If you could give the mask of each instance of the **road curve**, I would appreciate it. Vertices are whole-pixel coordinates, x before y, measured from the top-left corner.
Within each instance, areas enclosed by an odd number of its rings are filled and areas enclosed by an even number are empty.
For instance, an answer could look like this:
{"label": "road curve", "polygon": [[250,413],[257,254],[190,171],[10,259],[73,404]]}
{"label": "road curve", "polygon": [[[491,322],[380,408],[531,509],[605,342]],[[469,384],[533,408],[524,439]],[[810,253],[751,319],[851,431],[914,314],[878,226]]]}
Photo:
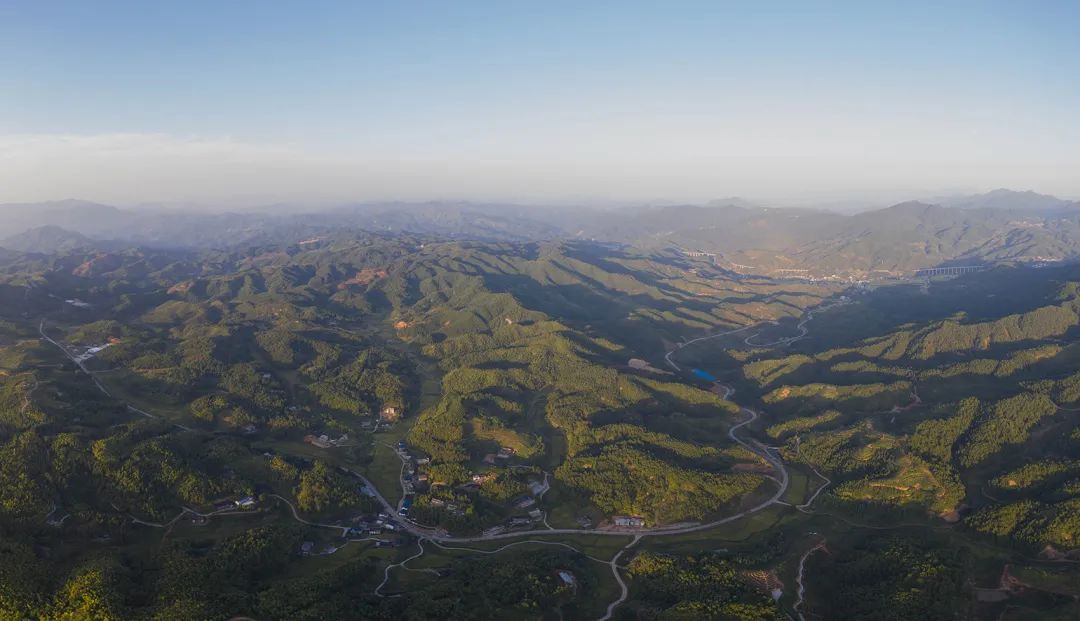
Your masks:
{"label": "road curve", "polygon": [[[548,537],[564,535],[588,535],[634,537],[634,542],[643,537],[679,535],[711,529],[743,518],[780,502],[789,485],[789,474],[781,459],[768,448],[755,442],[742,440],[735,432],[758,418],[758,412],[742,406],[741,411],[748,415],[747,419],[731,427],[728,432],[729,439],[766,460],[778,474],[778,489],[771,497],[755,506],[735,514],[710,522],[679,526],[636,529],[631,530],[555,528],[535,529],[469,537],[452,536],[442,531],[422,526],[406,518],[401,519],[405,530],[416,537],[442,543],[470,543],[499,540],[517,539],[523,537]],[[665,355],[666,362],[677,371],[683,370],[672,360],[671,356],[689,345],[711,339],[744,331],[753,328],[759,323],[686,341]],[[397,515],[397,507],[390,504],[374,484],[366,477],[356,471],[344,469],[359,480],[374,493],[375,498],[388,514]],[[286,498],[274,495],[287,504],[296,520],[309,525],[342,530],[348,530],[344,526],[309,522],[300,517],[294,505]],[[43,338],[57,347],[82,369],[86,370],[65,347],[48,336],[44,330],[44,319],[39,326],[39,332]],[[730,397],[734,391],[729,387],[716,383],[725,390],[725,397]],[[109,394],[91,373],[87,372],[105,395]],[[812,317],[812,313],[798,326],[803,331],[806,322]],[[128,405],[133,411],[148,416],[152,415]]]}
{"label": "road curve", "polygon": [[[756,442],[743,440],[736,435],[736,431],[756,420],[759,413],[743,406],[740,411],[748,415],[747,419],[731,427],[728,432],[729,439],[766,460],[778,475],[778,489],[771,497],[755,506],[735,514],[710,522],[681,526],[648,528],[631,530],[552,528],[524,530],[497,534],[468,537],[451,536],[435,529],[424,527],[406,518],[401,519],[406,531],[415,536],[441,543],[471,543],[487,541],[514,539],[525,537],[547,537],[565,535],[633,536],[635,542],[642,537],[677,535],[707,530],[735,521],[779,503],[789,486],[789,474],[781,459],[768,448]],[[670,357],[683,348],[698,342],[747,330],[762,324],[754,324],[724,332],[696,338],[683,343],[665,355],[666,362],[677,371],[682,370]],[[372,491],[384,510],[393,515],[397,515],[397,507],[391,505],[370,480],[356,471],[347,470]],[[735,392],[730,387],[717,383],[724,391],[725,397],[729,397]],[[808,318],[798,326],[803,329]]]}
{"label": "road curve", "polygon": [[[749,509],[715,521],[693,525],[629,530],[550,528],[508,532],[495,535],[472,537],[456,537],[444,534],[440,531],[421,526],[407,519],[403,519],[406,530],[415,536],[446,543],[465,543],[535,536],[580,535],[625,536],[636,537],[675,535],[710,529],[742,518],[777,503],[786,491],[789,483],[789,475],[780,458],[772,453],[768,447],[742,440],[734,432],[757,419],[758,413],[743,406],[740,410],[749,415],[748,419],[731,427],[728,433],[730,439],[766,460],[779,475],[779,487],[771,498]],[[744,331],[769,322],[761,322],[723,332],[695,338],[685,342],[665,354],[665,361],[676,371],[682,370],[671,358],[673,354],[690,345],[707,340]],[[108,396],[109,392],[85,366],[60,343],[49,337],[45,331],[45,319],[39,323],[39,335],[60,350],[93,380],[102,393]],[[388,513],[397,515],[397,507],[391,505],[371,481],[356,471],[346,470],[352,475],[362,481]],[[292,503],[282,497],[273,495],[288,504],[294,517],[299,521],[311,525],[346,530],[342,526],[309,522],[301,518]],[[802,338],[808,331],[805,326],[813,316],[813,310],[798,325],[801,334],[796,338]],[[132,411],[147,417],[159,418],[128,404],[124,404]],[[723,389],[726,397],[730,397],[734,391],[730,387],[717,383]],[[838,305],[833,304],[814,310],[822,310]],[[179,425],[175,426],[187,431],[192,429]]]}
{"label": "road curve", "polygon": [[350,527],[338,525],[313,522],[301,518],[294,504],[286,498],[277,494],[268,494],[268,496],[279,500],[285,503],[289,508],[294,518],[301,523],[311,526],[333,529],[342,531],[342,536],[346,535]]}
{"label": "road curve", "polygon": [[798,616],[799,621],[805,621],[805,617],[801,609],[805,600],[805,585],[804,581],[805,569],[805,564],[809,557],[819,550],[825,549],[826,544],[826,540],[822,539],[819,543],[805,552],[800,559],[797,576],[797,599],[791,608]]}
{"label": "road curve", "polygon": [[[669,536],[706,530],[741,519],[779,502],[789,486],[789,475],[781,460],[767,448],[755,443],[744,441],[735,434],[737,430],[757,419],[758,413],[748,408],[741,408],[750,417],[730,428],[728,434],[733,441],[765,459],[777,472],[779,485],[777,491],[768,499],[753,507],[732,515],[709,522],[684,526],[662,527],[628,530],[602,529],[576,529],[566,528],[522,530],[490,535],[464,537],[447,535],[437,530],[421,526],[407,519],[400,519],[406,531],[415,536],[442,543],[470,543],[530,537],[546,537],[562,535],[590,535],[632,537]],[[397,515],[397,508],[391,505],[368,478],[350,469],[349,473],[360,480],[375,493],[375,497],[387,512],[393,515]],[[342,528],[338,526],[319,524],[320,526]]]}
{"label": "road curve", "polygon": [[760,323],[748,325],[743,327],[724,332],[718,333],[696,338],[682,343],[675,348],[665,354],[665,361],[673,368],[677,371],[683,370],[671,359],[671,356],[687,346],[703,341],[744,331],[770,322],[760,322]]}
{"label": "road curve", "polygon": [[410,561],[420,557],[424,554],[423,538],[419,538],[417,542],[419,550],[417,553],[397,563],[388,565],[384,570],[384,577],[382,582],[374,589],[374,594],[381,598],[389,597],[381,593],[382,589],[387,585],[390,579],[391,571],[396,567],[403,567]]}
{"label": "road curve", "polygon": [[627,585],[619,572],[619,567],[617,563],[622,554],[640,541],[642,535],[636,535],[634,539],[623,548],[613,557],[609,563],[613,576],[618,584],[621,592],[620,597],[609,605],[604,616],[597,621],[610,621],[616,608],[624,602],[628,598],[629,590]]}

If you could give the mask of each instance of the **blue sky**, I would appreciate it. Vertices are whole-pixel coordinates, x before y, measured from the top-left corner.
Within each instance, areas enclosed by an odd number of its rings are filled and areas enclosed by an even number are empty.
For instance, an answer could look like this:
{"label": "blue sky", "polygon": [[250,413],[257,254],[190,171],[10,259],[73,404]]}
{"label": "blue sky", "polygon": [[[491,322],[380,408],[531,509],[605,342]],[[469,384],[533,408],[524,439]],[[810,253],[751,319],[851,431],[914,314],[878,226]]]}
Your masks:
{"label": "blue sky", "polygon": [[1080,42],[1080,2],[889,3],[559,2],[339,2],[0,2],[0,164],[0,200],[27,200],[76,195],[119,201],[197,199],[231,196],[402,198],[693,200],[740,194],[792,201],[1011,186],[1080,196]]}

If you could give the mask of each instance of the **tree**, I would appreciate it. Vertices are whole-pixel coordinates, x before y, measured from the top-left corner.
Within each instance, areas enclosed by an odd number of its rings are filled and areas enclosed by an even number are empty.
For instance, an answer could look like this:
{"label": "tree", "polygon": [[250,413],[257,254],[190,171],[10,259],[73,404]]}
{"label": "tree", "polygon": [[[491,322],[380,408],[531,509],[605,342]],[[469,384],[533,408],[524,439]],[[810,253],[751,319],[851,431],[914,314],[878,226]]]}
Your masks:
{"label": "tree", "polygon": [[353,483],[345,480],[339,475],[331,470],[325,462],[319,460],[314,463],[312,467],[300,474],[300,482],[295,491],[298,506],[301,510],[311,512],[319,512],[335,508],[353,506],[360,503],[361,498]]}

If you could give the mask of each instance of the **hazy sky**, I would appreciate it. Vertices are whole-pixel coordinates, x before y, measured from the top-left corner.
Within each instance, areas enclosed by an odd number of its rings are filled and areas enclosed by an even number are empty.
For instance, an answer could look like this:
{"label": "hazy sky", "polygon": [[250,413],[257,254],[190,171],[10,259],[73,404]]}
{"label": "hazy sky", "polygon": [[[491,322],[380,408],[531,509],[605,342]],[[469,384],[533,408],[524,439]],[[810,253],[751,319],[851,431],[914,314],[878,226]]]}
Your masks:
{"label": "hazy sky", "polygon": [[393,198],[698,200],[733,195],[807,201],[846,197],[1011,187],[1080,197],[1080,2],[642,2],[290,2],[0,1],[0,202],[74,197],[119,203],[234,197],[364,199]]}

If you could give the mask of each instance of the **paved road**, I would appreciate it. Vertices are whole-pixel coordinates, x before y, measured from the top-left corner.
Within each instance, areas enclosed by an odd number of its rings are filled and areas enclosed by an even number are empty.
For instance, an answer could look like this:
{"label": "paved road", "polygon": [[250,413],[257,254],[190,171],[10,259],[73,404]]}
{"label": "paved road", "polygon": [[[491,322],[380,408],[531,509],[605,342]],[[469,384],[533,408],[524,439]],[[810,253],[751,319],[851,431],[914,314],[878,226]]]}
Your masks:
{"label": "paved road", "polygon": [[[758,418],[758,412],[742,406],[741,411],[747,415],[747,419],[731,427],[728,434],[732,441],[765,459],[777,474],[778,489],[771,497],[755,506],[735,514],[710,522],[686,525],[633,529],[593,529],[549,528],[513,531],[497,534],[466,537],[452,536],[444,532],[423,526],[406,518],[401,520],[406,531],[415,536],[441,543],[471,543],[527,537],[548,537],[564,535],[588,535],[634,537],[633,543],[643,537],[677,535],[707,530],[736,521],[767,508],[774,504],[785,504],[780,500],[788,489],[790,477],[788,471],[781,459],[772,449],[752,440],[743,440],[735,433]],[[665,355],[666,362],[677,371],[683,370],[672,359],[673,355],[685,347],[699,342],[744,331],[769,322],[764,322],[686,341]],[[389,503],[371,481],[358,472],[347,470],[350,474],[362,481],[373,493],[386,512],[396,516],[397,507]],[[800,332],[797,338],[803,338],[808,332],[805,326],[813,316],[812,310],[798,325]],[[735,390],[716,382],[717,387],[722,388],[727,399],[733,394]],[[818,309],[832,308],[835,304]]]}
{"label": "paved road", "polygon": [[728,331],[700,337],[685,342],[679,345],[665,355],[665,361],[673,368],[677,371],[683,370],[670,357],[687,346],[700,342],[745,331],[770,322],[762,322],[746,326]]}
{"label": "paved road", "polygon": [[796,509],[805,513],[809,513],[809,508],[820,493],[824,491],[833,482],[828,478],[826,477],[811,465],[807,464],[810,468],[823,482],[815,491],[813,495],[804,503],[800,505],[796,505]]}
{"label": "paved road", "polygon": [[[795,328],[800,332],[794,336],[781,338],[771,342],[761,344],[750,341],[759,334],[751,335],[744,340],[745,344],[752,347],[771,347],[779,345],[789,345],[804,338],[808,335],[809,331],[806,326],[813,318],[815,312],[820,312],[849,303],[846,301],[838,301],[836,302],[807,311]],[[766,323],[776,325],[777,322],[763,322]]]}
{"label": "paved road", "polygon": [[[45,331],[45,321],[43,318],[39,325],[39,332],[41,337],[61,350],[65,355],[69,359],[84,373],[90,378],[98,389],[107,397],[113,397],[93,372],[87,369],[84,362],[70,352],[67,347],[48,336]],[[125,407],[130,411],[149,418],[160,420],[164,420],[163,418],[140,409],[128,403],[124,403]],[[174,426],[185,431],[195,431],[191,428],[177,423],[173,423]]]}
{"label": "paved road", "polygon": [[[635,529],[614,529],[549,528],[513,531],[497,534],[466,537],[452,536],[442,531],[423,526],[405,518],[400,519],[405,530],[416,537],[442,543],[471,543],[527,537],[548,537],[566,535],[588,535],[630,537],[638,538],[650,536],[671,536],[706,530],[738,520],[778,503],[788,488],[789,474],[781,459],[768,448],[756,442],[742,440],[735,432],[758,418],[757,412],[745,407],[741,411],[748,415],[747,419],[731,427],[728,433],[731,440],[766,460],[778,474],[778,488],[772,497],[753,507],[732,515],[706,523]],[[99,389],[105,394],[110,394],[84,365],[61,344],[49,337],[44,330],[45,323],[42,319],[39,329],[42,338],[56,346],[95,382]],[[681,349],[698,342],[744,331],[756,326],[750,325],[724,332],[697,338],[685,342],[665,355],[666,362],[677,370],[682,370],[670,357]],[[397,515],[398,507],[390,503],[370,480],[356,471],[346,470],[373,492],[377,500],[388,514]],[[277,497],[288,504],[296,520],[312,525],[343,530],[348,529],[339,525],[312,523],[302,519],[291,502],[282,497]],[[157,417],[125,403],[132,411],[148,417]],[[729,398],[733,391],[728,387],[717,383]],[[798,327],[804,328],[806,319]],[[190,429],[176,425],[185,430]]]}
{"label": "paved road", "polygon": [[624,552],[640,541],[642,536],[638,535],[612,558],[609,564],[613,575],[620,588],[620,597],[609,605],[604,616],[597,621],[610,621],[616,608],[622,604],[628,597],[629,592],[628,587],[621,575],[619,569],[617,562]]}
{"label": "paved road", "polygon": [[110,392],[104,386],[85,366],[84,362],[80,360],[69,351],[65,346],[48,336],[45,331],[45,321],[43,318],[39,325],[39,332],[41,337],[58,348],[92,380],[97,388],[105,395],[111,397]]}
{"label": "paved road", "polygon": [[[616,554],[608,563],[621,590],[620,598],[610,604],[602,620],[610,619],[615,609],[628,598],[628,588],[620,573],[620,568],[617,563],[622,554],[645,537],[671,536],[707,530],[736,521],[776,504],[785,504],[780,500],[789,486],[789,474],[781,459],[771,449],[752,440],[744,440],[735,433],[758,418],[758,413],[743,406],[740,411],[747,415],[746,419],[730,428],[728,433],[730,440],[765,459],[777,473],[778,489],[771,497],[755,506],[729,516],[706,523],[635,529],[591,529],[555,528],[535,529],[468,537],[452,536],[442,531],[423,526],[405,518],[398,518],[405,530],[419,539],[420,551],[412,557],[386,568],[383,581],[376,590],[376,595],[383,596],[381,590],[387,583],[392,569],[424,554],[422,543],[425,539],[436,544],[469,543],[522,538],[544,538],[573,535],[632,537],[631,541]],[[665,355],[666,362],[677,371],[683,370],[671,359],[673,355],[683,348],[702,341],[744,331],[756,326],[750,325],[724,332],[697,338],[683,343]],[[366,486],[387,513],[397,515],[398,507],[391,504],[368,478],[357,472],[345,469]],[[110,395],[106,388],[63,346],[46,335],[43,319],[38,329],[42,337],[60,349],[87,374],[104,394]],[[284,497],[273,495],[289,506],[294,519],[308,525],[339,530],[343,535],[348,528],[340,525],[311,522],[301,518],[293,503]],[[717,387],[723,389],[725,398],[730,398],[734,390],[717,382]],[[805,325],[812,314],[799,324],[800,338],[806,335]],[[153,415],[126,404],[133,411],[149,417]]]}
{"label": "paved road", "polygon": [[414,555],[409,557],[398,563],[389,565],[385,568],[383,581],[378,585],[374,591],[375,595],[381,598],[388,597],[381,592],[389,581],[392,569],[396,567],[404,567],[410,561],[420,557],[424,554],[423,539],[419,539],[417,543],[420,550]]}
{"label": "paved road", "polygon": [[[418,537],[442,543],[469,543],[530,537],[548,537],[562,535],[589,535],[630,537],[670,536],[706,530],[741,519],[777,503],[787,490],[789,482],[788,472],[782,461],[770,449],[755,442],[749,442],[737,437],[736,431],[757,419],[758,413],[748,408],[741,408],[750,417],[730,428],[728,436],[735,442],[765,459],[778,473],[778,488],[772,497],[753,507],[732,515],[710,522],[687,525],[634,529],[579,529],[565,528],[518,530],[498,534],[463,537],[449,535],[437,530],[422,526],[406,518],[399,518],[406,531]],[[397,508],[390,504],[370,480],[357,472],[348,470],[350,474],[357,478],[373,491],[376,498],[388,514],[397,515]],[[320,525],[335,528],[342,528],[334,525]]]}
{"label": "paved road", "polygon": [[294,504],[285,497],[275,494],[268,494],[268,496],[283,501],[290,509],[294,519],[306,525],[327,528],[341,531],[341,536],[345,537],[350,527],[340,525],[312,522],[301,518]]}

